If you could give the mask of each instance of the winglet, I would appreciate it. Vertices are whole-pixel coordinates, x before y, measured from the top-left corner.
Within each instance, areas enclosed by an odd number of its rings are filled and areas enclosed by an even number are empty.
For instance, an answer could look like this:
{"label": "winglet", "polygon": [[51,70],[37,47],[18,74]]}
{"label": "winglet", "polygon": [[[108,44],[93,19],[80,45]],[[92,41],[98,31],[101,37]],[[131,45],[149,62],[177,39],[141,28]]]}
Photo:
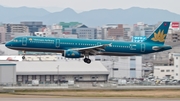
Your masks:
{"label": "winglet", "polygon": [[107,46],[112,47],[112,43],[108,44],[104,44],[103,46]]}
{"label": "winglet", "polygon": [[112,43],[111,42],[108,46],[112,47]]}

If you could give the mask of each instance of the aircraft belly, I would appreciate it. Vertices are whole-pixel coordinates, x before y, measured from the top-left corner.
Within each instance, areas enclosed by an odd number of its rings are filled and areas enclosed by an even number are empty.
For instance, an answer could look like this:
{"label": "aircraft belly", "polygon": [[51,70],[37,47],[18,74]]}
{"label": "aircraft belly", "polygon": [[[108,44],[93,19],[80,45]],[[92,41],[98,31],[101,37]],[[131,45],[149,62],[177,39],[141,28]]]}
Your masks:
{"label": "aircraft belly", "polygon": [[102,52],[95,55],[104,55],[117,56],[134,56],[139,54],[131,53],[126,53],[114,52]]}

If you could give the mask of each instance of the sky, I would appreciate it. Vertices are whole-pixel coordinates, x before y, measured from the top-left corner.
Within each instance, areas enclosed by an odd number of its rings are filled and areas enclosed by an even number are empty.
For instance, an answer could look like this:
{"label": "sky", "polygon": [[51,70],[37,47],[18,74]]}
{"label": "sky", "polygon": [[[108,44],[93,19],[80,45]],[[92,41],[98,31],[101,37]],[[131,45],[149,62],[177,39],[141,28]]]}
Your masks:
{"label": "sky", "polygon": [[100,9],[104,8],[109,9],[116,9],[118,8],[127,9],[131,7],[135,7],[150,8],[155,8],[167,10],[175,13],[180,14],[180,0],[0,0],[0,4],[1,6],[10,7],[20,7],[24,6],[29,7],[44,8],[49,11],[54,12],[63,10],[63,9],[68,7],[73,9],[77,12],[87,11],[95,9]]}

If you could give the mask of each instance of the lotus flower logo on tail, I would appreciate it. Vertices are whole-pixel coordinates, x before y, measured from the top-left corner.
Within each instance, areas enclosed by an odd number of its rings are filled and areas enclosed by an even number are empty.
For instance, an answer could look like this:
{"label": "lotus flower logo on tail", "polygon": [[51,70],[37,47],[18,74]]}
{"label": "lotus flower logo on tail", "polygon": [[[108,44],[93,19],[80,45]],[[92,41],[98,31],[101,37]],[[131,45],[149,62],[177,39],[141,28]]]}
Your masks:
{"label": "lotus flower logo on tail", "polygon": [[164,29],[163,31],[159,30],[157,34],[155,31],[154,36],[154,37],[150,39],[154,41],[164,42],[165,40],[166,33],[165,35],[164,33]]}

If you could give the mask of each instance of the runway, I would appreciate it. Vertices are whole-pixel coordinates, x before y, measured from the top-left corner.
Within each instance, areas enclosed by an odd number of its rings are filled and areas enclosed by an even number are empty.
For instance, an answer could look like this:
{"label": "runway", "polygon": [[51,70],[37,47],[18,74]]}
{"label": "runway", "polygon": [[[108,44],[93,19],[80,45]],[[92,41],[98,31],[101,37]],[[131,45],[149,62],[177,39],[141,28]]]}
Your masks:
{"label": "runway", "polygon": [[135,99],[131,98],[133,99],[125,98],[0,98],[0,101],[179,101],[180,99],[147,99],[141,98],[143,99],[139,98],[133,98]]}

